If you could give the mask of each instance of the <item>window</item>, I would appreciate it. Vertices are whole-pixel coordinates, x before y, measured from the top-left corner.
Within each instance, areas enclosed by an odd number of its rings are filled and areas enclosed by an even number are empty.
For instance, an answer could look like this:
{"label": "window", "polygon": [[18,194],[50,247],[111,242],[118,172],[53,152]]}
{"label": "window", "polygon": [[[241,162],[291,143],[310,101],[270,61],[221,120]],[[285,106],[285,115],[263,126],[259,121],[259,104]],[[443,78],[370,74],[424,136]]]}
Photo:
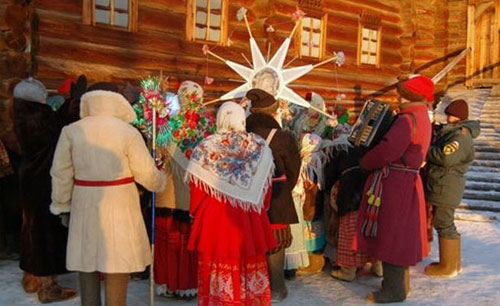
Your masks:
{"label": "window", "polygon": [[86,24],[101,26],[109,26],[114,28],[132,31],[135,31],[137,27],[137,0],[83,0],[83,22]]}
{"label": "window", "polygon": [[364,14],[361,18],[359,29],[358,57],[358,65],[373,65],[379,67],[380,63],[380,45],[381,35],[380,18]]}
{"label": "window", "polygon": [[379,31],[366,28],[363,27],[361,31],[361,39],[360,62],[363,64],[378,65],[378,51]]}
{"label": "window", "polygon": [[188,0],[187,18],[186,31],[188,40],[193,41],[210,42],[225,45],[227,42],[227,32],[228,0]]}
{"label": "window", "polygon": [[325,42],[326,32],[326,28],[327,20],[326,22],[327,15],[323,15],[325,16],[321,18],[307,17],[307,16],[302,19],[301,30],[299,34],[300,36],[299,40],[300,42],[300,49],[299,58],[308,57],[320,59],[324,58]]}

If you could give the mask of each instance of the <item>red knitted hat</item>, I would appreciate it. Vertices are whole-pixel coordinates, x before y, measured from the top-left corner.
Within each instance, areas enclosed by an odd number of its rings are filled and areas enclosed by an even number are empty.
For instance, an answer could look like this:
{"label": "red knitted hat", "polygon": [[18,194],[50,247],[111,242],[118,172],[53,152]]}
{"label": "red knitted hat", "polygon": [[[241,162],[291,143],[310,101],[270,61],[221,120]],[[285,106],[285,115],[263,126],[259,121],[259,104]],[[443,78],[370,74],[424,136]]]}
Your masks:
{"label": "red knitted hat", "polygon": [[434,102],[434,85],[433,81],[429,78],[425,76],[420,75],[416,75],[408,79],[401,83],[398,87],[398,92],[405,98],[411,101],[419,101],[419,96],[423,98],[429,102]]}
{"label": "red knitted hat", "polygon": [[461,99],[453,101],[446,107],[445,112],[447,115],[451,115],[460,118],[460,120],[467,120],[468,118],[468,106],[466,101]]}

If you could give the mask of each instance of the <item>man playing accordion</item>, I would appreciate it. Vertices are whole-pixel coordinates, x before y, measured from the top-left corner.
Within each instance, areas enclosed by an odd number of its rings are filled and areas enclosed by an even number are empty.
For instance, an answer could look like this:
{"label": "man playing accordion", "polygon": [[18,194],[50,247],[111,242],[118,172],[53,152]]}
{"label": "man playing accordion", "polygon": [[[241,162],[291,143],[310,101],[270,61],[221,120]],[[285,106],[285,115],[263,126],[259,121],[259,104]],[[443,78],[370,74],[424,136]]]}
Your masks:
{"label": "man playing accordion", "polygon": [[408,266],[413,266],[429,254],[427,241],[424,192],[419,170],[425,159],[431,138],[431,124],[427,113],[428,103],[433,101],[434,84],[431,79],[420,75],[415,75],[398,84],[400,114],[396,117],[390,128],[379,143],[367,152],[361,160],[361,167],[371,172],[366,182],[358,220],[357,238],[354,243],[358,250],[383,262],[383,270],[384,278],[381,290],[368,294],[368,300],[379,303],[396,302],[405,300],[409,292],[409,277]]}

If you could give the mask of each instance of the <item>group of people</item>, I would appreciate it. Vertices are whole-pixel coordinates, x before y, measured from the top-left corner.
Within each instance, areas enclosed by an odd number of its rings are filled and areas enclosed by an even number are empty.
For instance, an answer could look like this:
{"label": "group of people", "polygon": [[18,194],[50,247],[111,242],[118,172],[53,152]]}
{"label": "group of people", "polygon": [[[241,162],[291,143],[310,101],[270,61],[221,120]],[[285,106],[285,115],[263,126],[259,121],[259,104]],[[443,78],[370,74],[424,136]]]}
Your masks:
{"label": "group of people", "polygon": [[[77,291],[57,285],[56,276],[69,271],[78,271],[82,306],[101,305],[100,281],[104,278],[106,305],[126,305],[127,285],[131,273],[144,271],[155,260],[154,273],[157,295],[190,300],[197,297],[199,305],[269,305],[287,298],[286,279],[320,273],[328,260],[334,267],[331,276],[344,281],[353,281],[361,268],[369,266],[374,275],[383,278],[381,289],[368,295],[368,300],[379,303],[404,301],[410,292],[408,267],[416,264],[429,254],[428,223],[429,205],[433,205],[433,223],[438,233],[440,261],[427,266],[424,273],[433,276],[454,276],[461,270],[460,237],[454,224],[454,211],[461,199],[465,183],[464,175],[474,157],[473,138],[480,134],[478,121],[469,121],[466,100],[453,101],[445,110],[449,122],[432,126],[428,112],[434,101],[434,85],[428,77],[415,75],[398,83],[399,113],[381,141],[370,149],[355,148],[348,140],[350,124],[329,125],[325,116],[310,110],[300,110],[290,118],[282,119],[279,101],[271,94],[259,88],[250,89],[242,100],[222,103],[213,118],[203,107],[203,89],[190,80],[181,83],[177,93],[182,108],[172,119],[177,124],[170,143],[164,149],[169,157],[166,167],[159,170],[140,132],[131,123],[137,118],[132,104],[137,97],[130,86],[120,87],[111,83],[97,83],[88,87],[83,76],[69,86],[68,98],[54,108],[43,84],[33,79],[23,80],[14,90],[15,130],[21,146],[19,174],[23,209],[21,268],[25,273],[22,283],[25,292],[37,292],[40,302],[52,302],[73,298]],[[155,236],[155,252],[153,256],[140,202],[145,190],[157,193]],[[322,97],[312,92],[307,98],[317,108],[326,108]]]}

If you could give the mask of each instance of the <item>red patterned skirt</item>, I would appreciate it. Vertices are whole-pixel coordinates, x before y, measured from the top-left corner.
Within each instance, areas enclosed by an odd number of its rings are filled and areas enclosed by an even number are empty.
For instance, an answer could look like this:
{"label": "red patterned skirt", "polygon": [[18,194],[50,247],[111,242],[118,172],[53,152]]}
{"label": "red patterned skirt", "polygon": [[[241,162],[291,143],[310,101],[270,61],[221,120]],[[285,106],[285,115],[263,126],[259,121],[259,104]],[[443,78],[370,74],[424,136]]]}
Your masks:
{"label": "red patterned skirt", "polygon": [[166,285],[168,290],[182,295],[182,291],[189,290],[195,290],[197,287],[197,252],[189,251],[187,247],[191,230],[191,225],[189,221],[175,219],[172,215],[165,217],[156,217],[155,232],[155,248],[154,261],[155,259],[154,271],[155,283],[158,285]]}
{"label": "red patterned skirt", "polygon": [[356,234],[356,230],[358,218],[358,211],[353,211],[355,212],[350,212],[343,216],[339,220],[339,235],[338,239],[337,262],[338,266],[349,267],[362,267],[368,261],[368,257],[361,253],[356,252],[353,248],[353,241]]}
{"label": "red patterned skirt", "polygon": [[198,305],[203,306],[213,306],[246,305],[251,306],[271,305],[271,298],[269,277],[266,256],[264,255],[258,255],[254,257],[244,258],[239,260],[214,258],[210,256],[204,256],[200,254],[198,273]]}

